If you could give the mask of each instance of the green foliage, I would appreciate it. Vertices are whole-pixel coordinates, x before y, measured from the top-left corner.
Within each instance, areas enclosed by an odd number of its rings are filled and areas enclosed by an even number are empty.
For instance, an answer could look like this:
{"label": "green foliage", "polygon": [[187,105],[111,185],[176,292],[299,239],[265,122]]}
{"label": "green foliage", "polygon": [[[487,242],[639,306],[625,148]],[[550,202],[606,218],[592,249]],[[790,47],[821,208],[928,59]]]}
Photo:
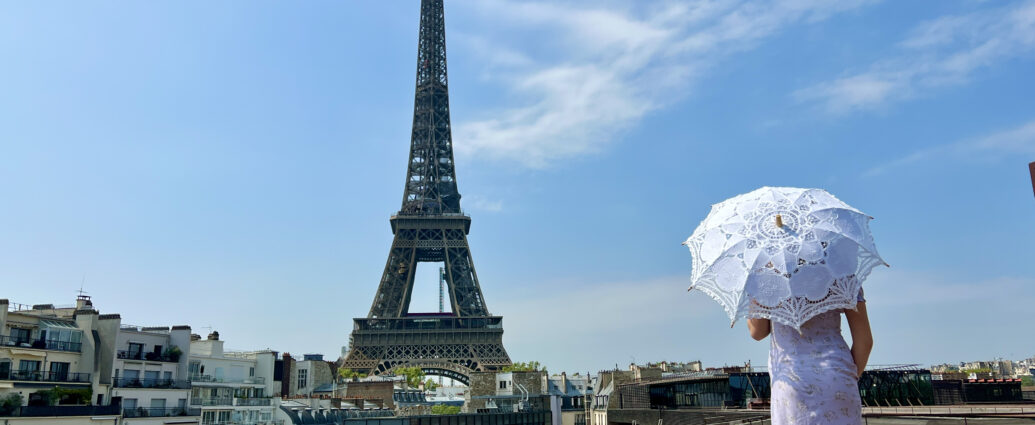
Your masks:
{"label": "green foliage", "polygon": [[960,371],[963,373],[991,373],[993,369],[987,368],[974,368],[972,369],[966,369]]}
{"label": "green foliage", "polygon": [[1022,382],[1022,386],[1035,386],[1035,377],[1031,376],[1022,376],[1021,378]]}
{"label": "green foliage", "polygon": [[448,415],[459,414],[461,410],[460,406],[444,405],[441,404],[437,405],[433,405],[431,409],[431,413],[435,415]]}
{"label": "green foliage", "polygon": [[405,376],[408,387],[417,388],[421,382],[423,382],[425,375],[422,369],[418,367],[404,367],[395,369],[395,374]]}
{"label": "green foliage", "polygon": [[528,362],[516,362],[509,366],[503,368],[502,371],[505,372],[533,372],[537,371],[547,373],[547,370],[545,366],[540,364],[540,362],[536,361],[532,361]]}
{"label": "green foliage", "polygon": [[171,359],[177,362],[182,354],[182,350],[177,346],[167,346],[163,351],[162,356]]}
{"label": "green foliage", "polygon": [[0,399],[0,416],[6,415],[12,413],[16,408],[20,407],[23,403],[23,399],[20,393],[10,393]]}
{"label": "green foliage", "polygon": [[424,389],[427,391],[433,391],[438,388],[438,384],[433,381],[433,380],[429,378],[424,383]]}
{"label": "green foliage", "polygon": [[338,371],[338,376],[344,380],[348,380],[361,379],[366,377],[367,375],[363,373],[358,372],[348,368],[339,368]]}
{"label": "green foliage", "polygon": [[35,394],[39,394],[48,400],[48,405],[69,404],[75,404],[80,405],[89,403],[92,396],[92,388],[76,389],[66,389],[56,385],[53,389],[36,391]]}

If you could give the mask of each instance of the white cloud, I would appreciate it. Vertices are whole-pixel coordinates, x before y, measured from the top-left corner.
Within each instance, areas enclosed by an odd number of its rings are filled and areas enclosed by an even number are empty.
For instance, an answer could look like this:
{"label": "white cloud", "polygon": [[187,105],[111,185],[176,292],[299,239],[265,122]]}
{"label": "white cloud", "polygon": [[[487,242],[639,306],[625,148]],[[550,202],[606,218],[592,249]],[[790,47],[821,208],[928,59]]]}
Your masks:
{"label": "white cloud", "polygon": [[917,151],[905,156],[867,170],[863,175],[872,176],[882,174],[894,168],[919,162],[928,162],[936,159],[951,158],[970,161],[979,160],[995,160],[1007,155],[1016,154],[1035,155],[1035,119],[1013,129],[996,133],[980,138],[941,145]]}
{"label": "white cloud", "polygon": [[867,70],[796,91],[793,96],[801,102],[820,102],[831,112],[839,113],[854,110],[876,108],[891,102],[908,99],[934,88],[963,84],[969,81],[977,70],[1007,59],[1024,54],[1035,48],[1035,1],[1030,0],[1016,3],[1008,7],[956,16],[946,16],[918,25],[907,38],[899,44],[901,51],[894,56],[874,63]]}
{"label": "white cloud", "polygon": [[475,195],[464,196],[464,205],[470,209],[491,212],[498,212],[503,210],[503,200],[491,200],[475,194]]}
{"label": "white cloud", "polygon": [[860,7],[866,0],[832,2],[816,0],[787,0],[768,2],[701,0],[668,3],[631,10],[636,6],[624,3],[628,9],[606,8],[598,3],[564,4],[510,0],[480,0],[468,4],[489,19],[550,40],[533,51],[519,51],[509,37],[477,41],[489,68],[505,64],[513,65],[506,74],[485,73],[503,84],[520,100],[519,104],[499,110],[486,111],[483,117],[460,123],[455,128],[456,149],[461,156],[479,156],[495,160],[516,161],[528,167],[542,167],[559,160],[596,152],[608,146],[625,130],[639,122],[646,114],[684,96],[693,80],[726,55],[754,47],[761,40],[797,23],[820,21],[836,13]]}

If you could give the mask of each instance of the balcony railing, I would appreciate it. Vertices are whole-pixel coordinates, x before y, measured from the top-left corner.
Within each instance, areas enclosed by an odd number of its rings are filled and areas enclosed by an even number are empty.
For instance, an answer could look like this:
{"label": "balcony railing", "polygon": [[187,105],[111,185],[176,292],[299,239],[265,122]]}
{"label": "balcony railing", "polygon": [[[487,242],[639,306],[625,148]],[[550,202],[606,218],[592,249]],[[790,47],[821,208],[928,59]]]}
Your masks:
{"label": "balcony railing", "polygon": [[175,407],[177,408],[148,408],[138,407],[136,408],[124,408],[122,413],[125,418],[154,417],[171,417],[194,416],[201,416],[201,409],[199,408]]}
{"label": "balcony railing", "polygon": [[117,359],[134,360],[142,360],[162,362],[178,362],[180,358],[180,355],[167,356],[160,353],[132,351],[128,350],[119,350],[117,353]]}
{"label": "balcony railing", "polygon": [[149,379],[127,378],[116,378],[112,385],[117,388],[147,388],[170,389],[187,389],[191,388],[190,382],[185,380],[157,379]]}
{"label": "balcony railing", "polygon": [[219,398],[191,398],[191,406],[233,406],[233,399],[230,397],[221,397]]}
{"label": "balcony railing", "polygon": [[41,417],[86,416],[101,416],[118,415],[120,411],[120,406],[21,406],[14,408],[11,412],[6,412],[0,416],[23,417]]}
{"label": "balcony railing", "polygon": [[26,381],[43,382],[85,383],[90,383],[90,373],[81,373],[29,371],[17,371],[0,372],[0,380]]}
{"label": "balcony railing", "polygon": [[256,384],[260,385],[265,384],[265,377],[236,378],[214,377],[210,375],[190,375],[190,381],[195,382],[231,383]]}
{"label": "balcony railing", "polygon": [[39,339],[33,340],[0,335],[0,346],[28,348],[73,352],[81,352],[82,344],[78,342],[73,342],[50,340],[41,340]]}
{"label": "balcony railing", "polygon": [[234,398],[234,406],[252,406],[250,407],[259,406],[271,406],[271,398]]}

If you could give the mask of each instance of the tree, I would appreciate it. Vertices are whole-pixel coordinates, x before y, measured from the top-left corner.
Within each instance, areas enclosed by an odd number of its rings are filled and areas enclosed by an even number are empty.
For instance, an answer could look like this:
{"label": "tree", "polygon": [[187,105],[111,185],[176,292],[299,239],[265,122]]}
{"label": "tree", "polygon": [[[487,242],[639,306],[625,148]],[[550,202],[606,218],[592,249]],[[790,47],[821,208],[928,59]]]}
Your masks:
{"label": "tree", "polygon": [[0,416],[8,415],[14,412],[14,410],[21,406],[23,402],[23,399],[20,393],[9,393],[0,399]]}
{"label": "tree", "polygon": [[346,368],[338,368],[338,376],[343,379],[348,380],[361,379],[366,377],[368,375]]}
{"label": "tree", "polygon": [[1022,382],[1022,386],[1035,386],[1035,379],[1033,379],[1033,376],[1022,376],[1021,378]]}
{"label": "tree", "polygon": [[395,373],[398,375],[405,376],[407,385],[413,388],[417,388],[424,380],[425,374],[421,368],[417,367],[403,367],[395,369]]}
{"label": "tree", "polygon": [[433,381],[433,380],[429,378],[424,383],[424,387],[426,391],[434,391],[437,387],[438,389],[438,384]]}
{"label": "tree", "polygon": [[502,369],[503,372],[542,372],[547,373],[546,367],[537,361],[532,361],[528,362],[514,362],[511,366],[507,366]]}
{"label": "tree", "polygon": [[460,413],[461,408],[459,406],[455,406],[442,404],[437,404],[432,406],[431,413],[435,415],[451,415]]}

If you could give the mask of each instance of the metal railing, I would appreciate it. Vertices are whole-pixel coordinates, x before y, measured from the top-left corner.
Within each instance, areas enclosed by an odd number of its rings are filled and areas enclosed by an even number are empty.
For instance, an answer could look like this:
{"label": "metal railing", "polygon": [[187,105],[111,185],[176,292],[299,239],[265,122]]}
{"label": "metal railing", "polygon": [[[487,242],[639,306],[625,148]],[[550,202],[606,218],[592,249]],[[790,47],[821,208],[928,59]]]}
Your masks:
{"label": "metal railing", "polygon": [[178,407],[172,408],[149,408],[137,407],[135,408],[124,408],[122,412],[125,418],[156,417],[171,417],[194,416],[201,416],[201,409],[199,408]]}
{"label": "metal railing", "polygon": [[118,415],[120,412],[120,406],[20,406],[9,412],[4,412],[0,416],[23,417],[45,417],[52,416],[56,417],[69,416],[99,416]]}
{"label": "metal railing", "polygon": [[192,398],[190,404],[193,406],[233,406],[233,398],[229,397],[219,397],[217,398]]}
{"label": "metal railing", "polygon": [[235,378],[215,377],[208,375],[190,375],[190,381],[195,382],[231,383],[256,384],[265,384],[265,377],[259,377]]}
{"label": "metal railing", "polygon": [[20,371],[17,370],[0,373],[0,380],[26,381],[41,382],[54,382],[77,383],[90,383],[90,373],[47,372],[39,371]]}
{"label": "metal railing", "polygon": [[502,329],[502,317],[498,316],[472,317],[458,318],[460,317],[415,316],[402,318],[370,318],[354,319],[354,329],[363,331],[402,330],[447,330]]}
{"label": "metal railing", "polygon": [[234,406],[271,406],[271,398],[234,398]]}
{"label": "metal railing", "polygon": [[117,359],[136,360],[142,360],[164,362],[178,362],[180,358],[180,355],[167,356],[160,353],[148,352],[142,352],[126,350],[119,350],[117,353]]}
{"label": "metal railing", "polygon": [[51,350],[56,351],[81,352],[82,344],[78,342],[73,342],[50,340],[14,338],[9,336],[4,336],[0,335],[0,346],[16,347]]}
{"label": "metal railing", "polygon": [[159,379],[149,379],[127,378],[114,378],[113,387],[120,388],[149,388],[172,389],[187,389],[191,388],[190,382],[185,380]]}

